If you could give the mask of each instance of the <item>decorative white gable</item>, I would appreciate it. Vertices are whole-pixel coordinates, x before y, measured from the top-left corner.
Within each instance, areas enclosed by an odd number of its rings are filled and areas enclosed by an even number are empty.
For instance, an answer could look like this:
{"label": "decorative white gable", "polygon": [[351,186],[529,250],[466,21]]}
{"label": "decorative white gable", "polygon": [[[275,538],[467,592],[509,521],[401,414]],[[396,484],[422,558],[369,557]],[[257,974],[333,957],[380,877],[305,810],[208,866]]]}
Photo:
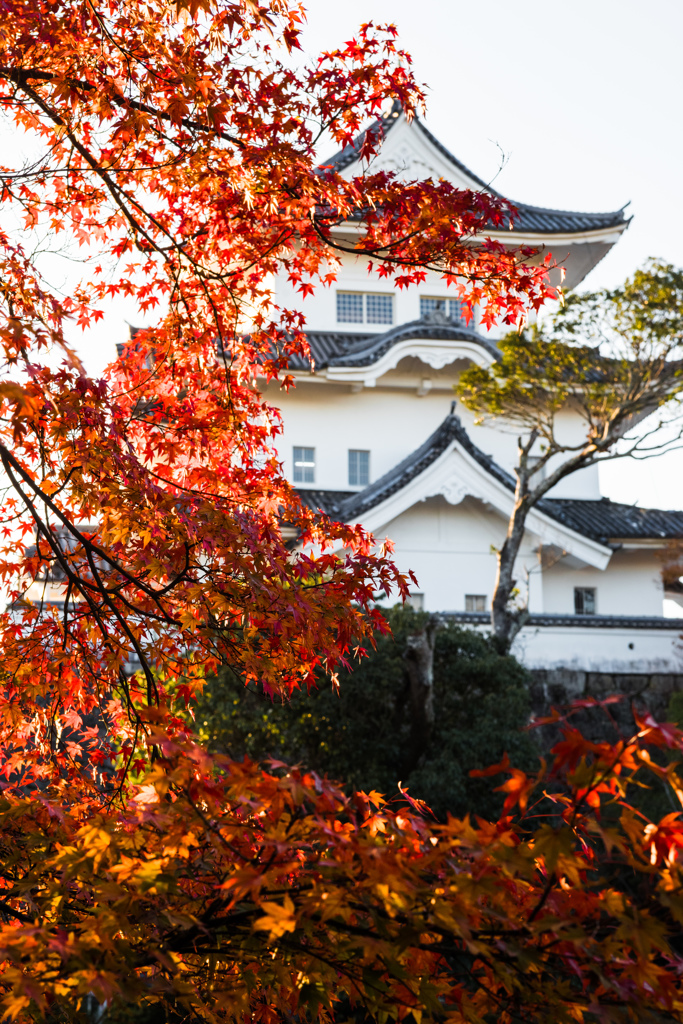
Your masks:
{"label": "decorative white gable", "polygon": [[[388,120],[390,126],[379,154],[372,161],[371,170],[391,170],[402,180],[416,180],[425,178],[444,179],[452,183],[456,188],[478,190],[486,187],[484,182],[471,173],[463,166],[459,166],[438,147],[416,119],[408,121],[402,112],[394,111]],[[349,177],[360,172],[360,164],[355,162],[341,173]]]}
{"label": "decorative white gable", "polygon": [[424,366],[436,370],[441,370],[459,361],[473,362],[485,366],[491,365],[494,359],[490,351],[479,342],[473,340],[431,339],[427,341],[419,338],[406,338],[391,347],[373,363],[367,366],[334,365],[320,369],[329,381],[357,383],[367,387],[375,387],[380,379],[393,370],[406,358],[418,359]]}
{"label": "decorative white gable", "polygon": [[[437,458],[407,484],[363,513],[362,523],[368,529],[380,537],[387,524],[396,519],[409,509],[431,497],[442,495],[450,505],[457,506],[467,497],[474,497],[500,514],[502,520],[506,523],[513,509],[514,495],[511,489],[489,472],[464,449],[457,439],[453,439]],[[574,531],[559,523],[542,511],[535,509],[529,515],[527,530],[542,545],[551,545],[559,551],[572,556],[583,564],[602,570],[607,569],[612,553],[611,548]]]}

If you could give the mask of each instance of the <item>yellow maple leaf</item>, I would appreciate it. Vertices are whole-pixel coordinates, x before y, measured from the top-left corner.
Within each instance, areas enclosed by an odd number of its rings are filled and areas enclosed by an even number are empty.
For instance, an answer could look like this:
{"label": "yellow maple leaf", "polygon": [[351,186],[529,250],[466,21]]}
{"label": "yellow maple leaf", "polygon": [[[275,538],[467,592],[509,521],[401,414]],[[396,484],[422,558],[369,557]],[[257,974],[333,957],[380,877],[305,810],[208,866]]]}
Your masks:
{"label": "yellow maple leaf", "polygon": [[287,896],[285,896],[283,905],[268,901],[261,903],[261,909],[265,912],[264,916],[256,920],[254,928],[258,930],[270,931],[270,938],[277,938],[287,932],[294,932],[297,923],[292,900]]}

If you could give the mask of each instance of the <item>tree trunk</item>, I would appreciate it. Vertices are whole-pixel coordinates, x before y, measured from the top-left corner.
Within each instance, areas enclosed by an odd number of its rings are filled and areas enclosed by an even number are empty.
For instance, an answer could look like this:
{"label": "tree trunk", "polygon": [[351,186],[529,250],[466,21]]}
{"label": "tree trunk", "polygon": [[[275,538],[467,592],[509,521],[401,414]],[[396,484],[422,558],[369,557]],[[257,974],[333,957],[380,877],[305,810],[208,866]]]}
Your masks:
{"label": "tree trunk", "polygon": [[527,607],[517,608],[511,606],[511,597],[517,581],[514,577],[514,567],[524,536],[526,518],[530,509],[528,498],[522,500],[516,495],[515,507],[509,522],[506,538],[497,555],[498,568],[491,611],[493,641],[500,654],[508,654],[515,638],[528,619],[529,612]]}
{"label": "tree trunk", "polygon": [[408,679],[412,717],[409,749],[404,768],[407,777],[417,765],[423,754],[427,751],[432,736],[435,717],[433,689],[433,674],[434,652],[436,633],[443,626],[439,616],[430,616],[422,630],[408,638],[404,658]]}

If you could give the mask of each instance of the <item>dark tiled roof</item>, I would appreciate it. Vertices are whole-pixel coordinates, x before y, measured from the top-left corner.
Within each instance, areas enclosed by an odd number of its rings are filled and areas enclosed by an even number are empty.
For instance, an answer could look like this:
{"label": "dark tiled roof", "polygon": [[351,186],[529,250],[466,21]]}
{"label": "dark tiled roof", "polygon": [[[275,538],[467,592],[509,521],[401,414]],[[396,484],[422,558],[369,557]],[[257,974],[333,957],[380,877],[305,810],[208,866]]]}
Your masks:
{"label": "dark tiled roof", "polygon": [[375,335],[370,342],[359,344],[330,360],[330,366],[360,366],[373,364],[398,342],[410,339],[427,339],[464,340],[476,343],[487,350],[494,358],[498,356],[498,351],[493,344],[470,328],[459,322],[445,319],[442,323],[427,317],[403,324],[381,335]]}
{"label": "dark tiled roof", "polygon": [[[331,360],[349,351],[372,344],[377,338],[377,334],[327,331],[307,331],[306,335],[315,364],[316,369],[328,366]],[[295,356],[290,359],[290,368],[295,369],[310,369],[310,363],[299,356]]]}
{"label": "dark tiled roof", "polygon": [[[542,208],[519,202],[508,200],[515,207],[514,228],[516,232],[539,234],[569,234],[627,225],[631,219],[625,216],[624,207],[616,211],[597,213],[589,213]],[[417,117],[413,120],[420,131],[441,154],[450,163],[472,180],[475,185],[493,195],[506,198],[475,174],[451,153],[425,126]],[[366,132],[362,131],[351,145],[346,147],[326,162],[325,166],[330,166],[336,171],[340,171],[351,165],[358,157]],[[400,106],[395,103],[389,116],[377,120],[367,131],[380,132],[383,138],[399,119]]]}
{"label": "dark tiled roof", "polygon": [[[628,222],[624,214],[624,208],[606,213],[585,213],[536,207],[509,199],[517,211],[514,217],[514,229],[520,232],[558,234],[588,231],[622,225]],[[506,198],[477,176],[459,160],[416,118],[418,128],[447,160],[476,183],[481,188],[501,198]]]}
{"label": "dark tiled roof", "polygon": [[[683,632],[683,619],[647,616],[595,615],[532,614],[526,624],[530,627],[551,627],[612,628],[670,630],[677,633]],[[491,621],[490,613],[450,612],[443,612],[444,618],[460,623],[489,626]]]}
{"label": "dark tiled roof", "polygon": [[345,491],[336,491],[306,490],[300,489],[298,493],[302,503],[315,512],[320,511],[324,512],[333,517],[338,516],[341,507],[346,500],[353,496],[357,492]]}
{"label": "dark tiled roof", "polygon": [[513,203],[517,211],[513,218],[515,231],[522,233],[555,234],[569,234],[627,225],[631,220],[624,215],[624,208],[613,212],[597,213],[584,213],[540,208],[521,203]]}
{"label": "dark tiled roof", "polygon": [[[342,500],[339,492],[315,492],[320,508],[347,522],[360,519],[364,514],[404,488],[438,458],[454,439],[480,465],[508,489],[514,491],[515,479],[474,444],[456,415],[450,415],[422,445],[369,487]],[[641,508],[614,502],[604,498],[597,500],[544,498],[538,504],[537,509],[576,533],[605,544],[611,540],[646,539],[659,539],[683,537],[683,511],[669,511]],[[327,504],[326,497],[330,493],[334,495],[334,507]]]}
{"label": "dark tiled roof", "polygon": [[334,171],[339,172],[357,160],[367,132],[379,133],[383,138],[398,119],[401,112],[401,104],[395,100],[388,115],[377,119],[369,128],[362,131],[356,136],[352,144],[346,146],[324,162],[322,167],[331,167]]}
{"label": "dark tiled roof", "polygon": [[673,538],[683,536],[683,511],[669,511],[644,508],[613,502],[605,498],[598,500],[546,498],[542,505],[554,518],[575,531],[599,540],[614,539],[644,539]]}
{"label": "dark tiled roof", "polygon": [[[380,334],[308,331],[307,336],[317,370],[325,366],[343,367],[358,367],[371,365],[379,360],[393,345],[407,339],[465,340],[481,346],[495,359],[499,352],[493,343],[462,323],[444,317],[443,321],[437,320],[433,315],[398,326]],[[308,369],[310,364],[299,357],[294,357],[290,363],[292,369]]]}

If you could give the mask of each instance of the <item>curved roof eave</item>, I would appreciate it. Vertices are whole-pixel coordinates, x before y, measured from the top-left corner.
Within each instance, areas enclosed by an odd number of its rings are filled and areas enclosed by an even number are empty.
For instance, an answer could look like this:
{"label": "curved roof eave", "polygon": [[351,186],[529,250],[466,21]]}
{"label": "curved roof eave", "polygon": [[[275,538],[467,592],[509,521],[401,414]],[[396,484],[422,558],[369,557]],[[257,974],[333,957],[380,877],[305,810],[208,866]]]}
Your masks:
{"label": "curved roof eave", "polygon": [[416,340],[439,340],[466,341],[482,347],[492,359],[499,359],[499,353],[495,345],[472,329],[453,321],[441,322],[424,317],[398,326],[355,347],[342,354],[330,358],[328,365],[332,367],[356,367],[371,365],[376,362],[395,345],[401,341]]}
{"label": "curved roof eave", "polygon": [[341,517],[348,522],[365,514],[405,487],[423,472],[455,441],[483,468],[508,489],[514,491],[514,481],[511,475],[504,470],[471,441],[458,416],[451,413],[423,444],[371,485],[340,504],[338,510]]}
{"label": "curved roof eave", "polygon": [[[499,359],[499,353],[496,345],[472,329],[456,321],[426,317],[399,325],[379,334],[323,331],[308,331],[307,335],[316,370],[325,369],[341,370],[369,367],[377,363],[395,346],[403,342],[413,340],[417,342],[428,341],[464,342],[469,346],[473,345],[483,350],[489,360]],[[311,366],[301,358],[292,361],[292,369],[306,370]]]}
{"label": "curved roof eave", "polygon": [[[536,505],[535,512],[549,519],[574,536],[587,539],[605,549],[613,540],[636,539],[660,540],[683,537],[683,511],[644,509],[613,502],[608,499],[574,499],[545,497]],[[515,490],[514,478],[473,443],[458,416],[451,413],[422,445],[369,487],[338,502],[335,512],[345,522],[357,520],[405,488],[431,466],[453,442],[509,493]]]}
{"label": "curved roof eave", "polygon": [[[626,217],[624,212],[629,203],[614,211],[590,213],[539,207],[509,199],[473,172],[442,144],[427,128],[416,115],[413,122],[426,139],[441,155],[450,164],[472,182],[474,186],[510,203],[517,211],[514,217],[512,230],[516,233],[553,235],[580,234],[601,229],[614,228],[626,229],[631,219]],[[368,128],[359,133],[352,144],[345,147],[324,163],[323,167],[331,167],[336,171],[344,170],[356,161],[368,131],[379,131],[384,139],[393,126],[399,122],[401,114],[400,105],[395,101],[388,116],[379,118]]]}

